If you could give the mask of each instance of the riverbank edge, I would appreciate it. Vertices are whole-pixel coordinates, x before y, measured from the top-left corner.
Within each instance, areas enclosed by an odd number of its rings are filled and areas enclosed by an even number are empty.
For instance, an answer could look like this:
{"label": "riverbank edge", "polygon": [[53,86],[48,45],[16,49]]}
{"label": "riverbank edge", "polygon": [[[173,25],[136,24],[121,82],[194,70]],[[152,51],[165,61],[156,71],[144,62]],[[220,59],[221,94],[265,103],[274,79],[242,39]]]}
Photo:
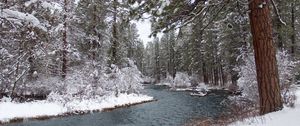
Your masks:
{"label": "riverbank edge", "polygon": [[125,108],[137,105],[151,102],[158,101],[157,99],[150,99],[152,100],[147,100],[139,102],[134,103],[130,103],[121,105],[117,105],[113,107],[105,108],[102,109],[88,110],[85,111],[79,110],[71,112],[68,112],[60,114],[53,116],[39,116],[27,118],[15,118],[8,120],[10,121],[4,122],[0,121],[0,125],[16,123],[19,123],[24,121],[33,120],[46,120],[54,118],[65,117],[77,115],[82,115],[94,113],[101,112],[108,112],[117,109],[121,108]]}
{"label": "riverbank edge", "polygon": [[[298,118],[295,119],[294,117],[299,117],[300,114],[298,114],[300,110],[300,85],[299,85],[294,93],[294,94],[296,98],[294,102],[295,102],[293,107],[284,105],[284,107],[282,110],[276,111],[263,115],[259,115],[259,108],[254,108],[243,113],[239,113],[239,114],[233,112],[233,114],[229,115],[223,115],[216,119],[205,118],[203,119],[198,119],[192,120],[192,121],[185,124],[184,126],[203,126],[201,125],[210,126],[215,126],[213,125],[222,126],[262,126],[274,126],[278,125],[281,126],[284,124],[293,124],[297,125],[299,123]],[[241,112],[243,111],[241,110],[245,108],[236,108],[232,107],[231,109],[237,109],[235,110]],[[279,119],[281,123],[283,122],[285,123],[281,124],[277,122]],[[286,120],[282,121],[283,118],[287,118],[290,120],[284,119]],[[297,116],[293,115],[293,113],[297,113]],[[275,120],[275,123],[273,121]]]}

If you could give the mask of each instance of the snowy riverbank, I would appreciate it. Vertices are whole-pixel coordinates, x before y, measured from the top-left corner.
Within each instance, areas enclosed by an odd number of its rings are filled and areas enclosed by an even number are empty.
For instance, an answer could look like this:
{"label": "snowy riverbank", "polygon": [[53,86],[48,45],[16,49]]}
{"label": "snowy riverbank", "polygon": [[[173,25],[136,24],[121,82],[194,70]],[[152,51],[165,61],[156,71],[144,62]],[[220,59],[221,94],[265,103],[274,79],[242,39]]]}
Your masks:
{"label": "snowy riverbank", "polygon": [[296,92],[297,99],[295,103],[295,108],[292,108],[286,107],[282,110],[277,112],[270,113],[263,116],[256,117],[252,118],[245,119],[244,121],[240,121],[232,123],[231,126],[282,126],[286,125],[293,126],[299,126],[300,122],[299,118],[300,116],[300,88],[299,86]]}
{"label": "snowy riverbank", "polygon": [[70,113],[74,113],[75,114],[79,112],[83,112],[86,113],[94,111],[101,111],[107,109],[111,109],[116,108],[122,106],[126,106],[141,103],[152,101],[154,100],[153,97],[147,96],[148,95],[128,94],[120,94],[118,97],[114,96],[110,96],[91,99],[83,100],[76,100],[65,103],[52,102],[46,101],[36,101],[24,103],[18,103],[10,102],[4,99],[0,103],[0,123],[5,123],[9,122],[14,119],[33,118],[45,117],[62,116]]}

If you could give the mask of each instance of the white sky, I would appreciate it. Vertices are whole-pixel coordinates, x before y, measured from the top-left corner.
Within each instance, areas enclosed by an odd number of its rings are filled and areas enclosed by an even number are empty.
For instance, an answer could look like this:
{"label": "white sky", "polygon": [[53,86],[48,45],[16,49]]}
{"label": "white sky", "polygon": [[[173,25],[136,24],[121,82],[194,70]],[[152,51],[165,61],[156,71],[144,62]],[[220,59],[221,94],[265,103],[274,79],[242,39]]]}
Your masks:
{"label": "white sky", "polygon": [[[144,46],[146,46],[148,42],[153,42],[151,41],[155,38],[153,37],[149,38],[151,37],[149,37],[151,33],[151,21],[150,23],[149,19],[145,19],[145,20],[134,21],[134,24],[135,22],[138,30],[139,37],[143,42]],[[158,38],[161,38],[163,34],[159,32],[157,35]]]}
{"label": "white sky", "polygon": [[135,22],[138,30],[139,37],[143,42],[146,47],[146,45],[147,43],[153,40],[153,38],[149,38],[149,36],[151,33],[151,24],[149,20],[145,20],[143,21],[139,20],[141,21]]}

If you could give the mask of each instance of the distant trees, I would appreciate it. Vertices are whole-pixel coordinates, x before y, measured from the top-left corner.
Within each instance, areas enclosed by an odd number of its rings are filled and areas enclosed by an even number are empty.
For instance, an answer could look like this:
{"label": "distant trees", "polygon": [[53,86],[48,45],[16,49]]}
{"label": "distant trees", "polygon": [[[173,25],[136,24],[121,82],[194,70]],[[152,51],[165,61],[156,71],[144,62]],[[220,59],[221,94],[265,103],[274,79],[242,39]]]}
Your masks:
{"label": "distant trees", "polygon": [[[77,27],[73,27],[72,34],[74,34],[75,43],[74,44],[78,49],[81,54],[86,56],[83,60],[90,62],[90,64],[93,68],[95,73],[97,73],[102,66],[107,63],[107,58],[105,58],[109,55],[107,54],[109,45],[109,37],[108,32],[109,24],[105,19],[109,14],[107,10],[108,9],[108,5],[107,5],[105,0],[100,1],[88,0],[80,0],[77,7],[75,10],[76,14],[76,20],[73,21],[73,23]],[[96,74],[93,74],[94,78],[98,78]]]}
{"label": "distant trees", "polygon": [[275,39],[278,49],[283,50],[289,50],[290,53],[297,57],[295,54],[297,50],[294,50],[297,48],[297,44],[295,42],[297,34],[297,25],[299,25],[296,21],[300,19],[294,15],[298,13],[299,13],[299,4],[300,2],[296,0],[285,0],[287,1],[280,0],[276,0],[275,3],[276,9],[274,7],[273,20],[274,32],[276,36]]}
{"label": "distant trees", "polygon": [[[105,75],[112,71],[106,70],[108,65],[116,64],[120,70],[124,67],[134,67],[134,62],[141,70],[144,66],[144,47],[138,38],[136,26],[128,20],[128,5],[125,1],[121,2],[117,1],[107,1],[81,0],[77,1],[71,0],[57,0],[53,1],[43,0],[17,1],[14,0],[7,2],[0,1],[1,10],[0,11],[0,42],[1,61],[0,66],[1,69],[0,80],[1,93],[9,93],[13,97],[14,94],[20,95],[26,93],[45,93],[49,91],[57,92],[62,94],[68,91],[74,91],[73,88],[91,87],[93,91],[86,91],[91,92],[102,91],[97,94],[104,94],[106,85],[101,85],[99,81],[104,81]],[[114,52],[113,57],[109,51],[110,49]],[[136,76],[141,75],[136,70],[135,72]],[[75,93],[85,92],[82,89]],[[77,74],[82,74],[87,75],[83,77]],[[73,87],[69,86],[72,81]],[[129,64],[132,60],[136,60]]]}
{"label": "distant trees", "polygon": [[160,43],[161,47],[159,52],[161,65],[162,68],[160,70],[162,71],[162,75],[164,78],[168,75],[172,76],[174,79],[176,72],[175,65],[175,51],[176,37],[175,32],[176,31],[172,30],[162,36]]}
{"label": "distant trees", "polygon": [[[295,1],[285,1],[285,5],[289,5],[292,9],[283,9],[283,1],[280,1],[278,10],[276,2],[273,6],[274,13],[270,12],[271,1],[265,2],[258,0],[249,0],[247,7],[242,1],[216,1],[218,0],[206,1],[197,0],[193,1],[179,1],[175,0],[166,2],[138,1],[133,0],[132,2],[140,5],[132,10],[132,15],[138,18],[142,14],[147,12],[153,15],[153,21],[158,22],[153,24],[153,33],[154,37],[160,31],[166,34],[173,29],[180,29],[177,35],[176,53],[180,58],[176,58],[176,70],[187,72],[191,75],[196,73],[202,82],[209,83],[216,85],[223,85],[227,83],[229,77],[232,85],[237,85],[238,75],[238,68],[243,62],[240,56],[248,54],[244,53],[251,52],[248,48],[254,48],[259,92],[261,100],[260,103],[260,112],[263,114],[281,109],[282,107],[282,100],[280,92],[278,73],[275,54],[276,54],[276,48],[273,44],[273,39],[271,13],[276,17],[276,21],[279,42],[278,47],[290,50],[291,54],[295,53],[295,19],[294,15],[296,10]],[[292,32],[281,32],[288,27],[281,25],[284,23],[280,17],[280,12],[288,11],[284,14],[290,15],[290,21]],[[247,43],[251,38],[249,32],[251,27],[253,46]],[[290,38],[291,42],[290,46],[285,47],[285,40]],[[160,44],[165,45],[165,39],[163,36]],[[248,7],[251,11],[248,19],[247,11]],[[287,33],[292,33],[289,38],[285,38]],[[168,56],[166,51],[159,56]],[[163,63],[159,66],[165,67]],[[165,48],[159,51],[167,50]],[[229,72],[230,77],[227,76]],[[186,39],[184,36],[188,36]],[[163,72],[166,70],[160,70]]]}
{"label": "distant trees", "polygon": [[[177,10],[175,15],[173,15],[175,19],[173,21],[172,16],[161,16],[153,14],[158,17],[153,19],[159,21],[159,23],[153,23],[153,36],[161,28],[164,32],[162,37],[160,40],[160,67],[161,75],[164,79],[169,74],[175,78],[176,71],[185,72],[196,77],[196,79],[208,84],[212,84],[218,86],[226,86],[228,81],[231,80],[236,84],[238,72],[234,70],[238,65],[240,61],[236,60],[239,54],[240,48],[245,43],[247,36],[243,37],[238,37],[243,31],[238,28],[245,27],[247,23],[243,26],[239,26],[247,20],[241,18],[245,12],[236,12],[226,13],[227,10],[232,10],[235,6],[242,10],[245,5],[236,5],[236,2],[229,4],[234,7],[225,6],[227,7],[220,6],[215,9],[221,11],[219,15],[214,11],[208,9],[204,16],[192,17],[186,23],[178,21],[175,17],[176,14],[181,15],[184,21],[186,15],[181,13],[180,9],[190,6],[192,7],[199,6],[202,11],[206,10],[208,8],[201,6],[200,2],[199,5],[195,5],[198,1],[189,5],[180,0],[180,4],[171,2],[169,5],[161,4],[166,8],[160,7],[160,4],[157,5],[160,10],[166,9],[167,10],[161,11],[162,15],[167,15],[169,11]],[[167,22],[174,23],[174,27],[178,27],[178,31],[173,30],[172,25],[165,25]],[[238,19],[237,23],[232,24],[232,17]],[[155,8],[153,10],[149,9],[151,13],[158,13]],[[139,12],[143,6],[142,6],[137,10],[131,13]],[[235,31],[230,31],[233,26]],[[237,39],[234,42],[231,38]],[[227,49],[233,50],[230,53]],[[229,72],[232,76],[227,76]],[[234,36],[231,34],[237,34]]]}

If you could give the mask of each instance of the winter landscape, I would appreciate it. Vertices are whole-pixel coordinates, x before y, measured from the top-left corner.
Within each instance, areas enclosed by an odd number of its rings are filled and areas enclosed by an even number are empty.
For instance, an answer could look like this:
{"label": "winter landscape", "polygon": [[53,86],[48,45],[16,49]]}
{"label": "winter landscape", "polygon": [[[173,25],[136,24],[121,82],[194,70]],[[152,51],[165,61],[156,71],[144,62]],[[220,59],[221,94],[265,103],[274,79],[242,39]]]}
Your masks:
{"label": "winter landscape", "polygon": [[300,77],[299,73],[300,49],[299,45],[300,29],[300,1],[296,0],[0,0],[0,125],[9,126],[124,126],[228,126],[300,126]]}

